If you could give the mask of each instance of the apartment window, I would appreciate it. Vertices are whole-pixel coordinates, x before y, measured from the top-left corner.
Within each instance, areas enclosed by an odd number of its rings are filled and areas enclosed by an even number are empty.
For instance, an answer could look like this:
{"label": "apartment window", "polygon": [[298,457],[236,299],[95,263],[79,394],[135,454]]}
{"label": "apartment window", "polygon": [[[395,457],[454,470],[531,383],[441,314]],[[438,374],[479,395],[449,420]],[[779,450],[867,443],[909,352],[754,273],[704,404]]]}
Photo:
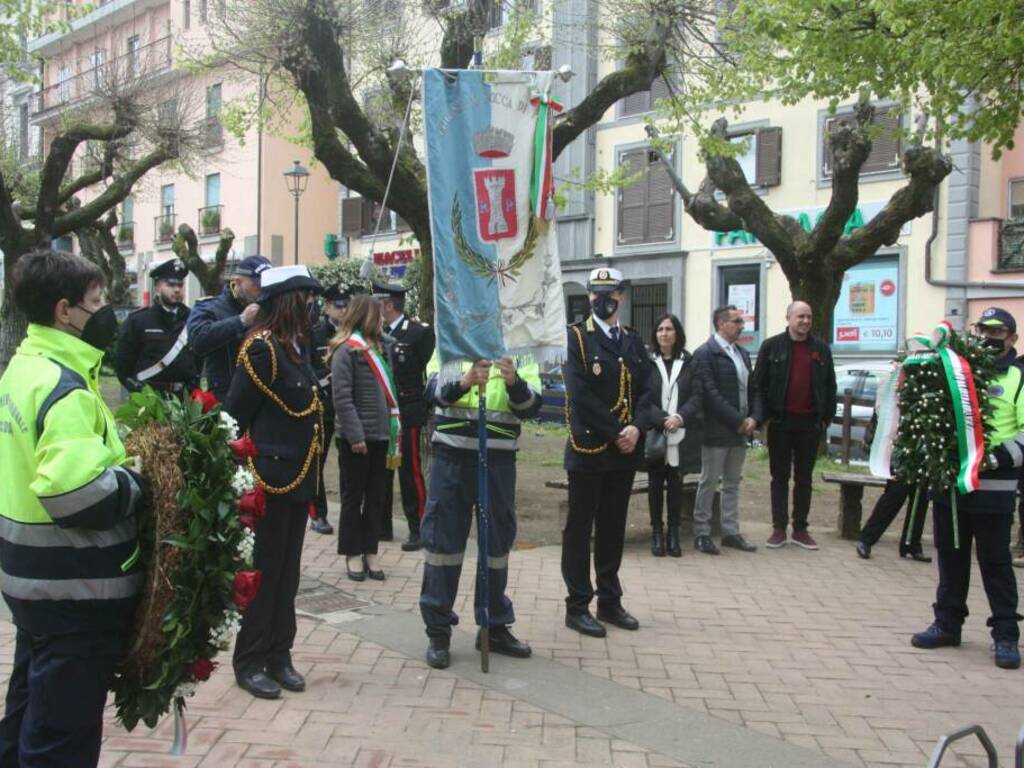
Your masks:
{"label": "apartment window", "polygon": [[540,13],[541,7],[540,0],[490,0],[486,7],[488,29],[496,29],[501,27],[510,20],[517,6],[521,9],[536,15]]}
{"label": "apartment window", "polygon": [[206,92],[206,115],[208,118],[213,117],[220,117],[222,106],[222,86],[219,82],[207,87]]}
{"label": "apartment window", "polygon": [[205,132],[204,139],[206,149],[215,149],[223,146],[223,129],[220,117],[222,109],[222,91],[221,84],[217,83],[207,87],[206,92],[206,118],[204,128]]}
{"label": "apartment window", "polygon": [[166,217],[173,215],[175,202],[175,189],[174,184],[170,184],[161,186],[161,214]]}
{"label": "apartment window", "polygon": [[57,81],[59,98],[61,102],[69,101],[71,92],[70,84],[70,67],[66,64],[61,64],[58,69]]}
{"label": "apartment window", "polygon": [[23,160],[28,158],[30,149],[29,144],[29,107],[27,102],[18,106],[18,157]]}
{"label": "apartment window", "polygon": [[[861,169],[861,176],[899,171],[902,151],[902,138],[900,134],[902,123],[902,116],[897,105],[877,106],[871,125],[878,127],[872,141],[872,149]],[[832,156],[826,138],[830,131],[844,123],[851,123],[855,120],[852,111],[842,115],[829,116],[822,122],[822,129],[819,139],[823,163],[822,174],[823,178],[830,178],[832,174]]]}
{"label": "apartment window", "polygon": [[1020,220],[1024,219],[1024,179],[1015,179],[1010,181],[1009,194],[1009,220]]}
{"label": "apartment window", "polygon": [[372,235],[375,230],[378,218],[383,215],[379,232],[386,233],[409,231],[409,226],[397,214],[389,209],[383,208],[380,203],[360,197],[349,197],[342,200],[342,234],[351,237],[364,237]]}
{"label": "apartment window", "polygon": [[127,39],[128,76],[137,76],[139,73],[139,59],[140,39],[138,35],[132,35]]}
{"label": "apartment window", "polygon": [[661,283],[635,285],[630,290],[630,323],[638,333],[646,344],[652,336],[656,320],[667,312],[668,292],[668,283]]}
{"label": "apartment window", "polygon": [[646,147],[622,152],[619,163],[624,166],[628,175],[641,174],[637,181],[617,191],[617,246],[664,243],[675,239],[674,225],[676,196],[667,171],[655,154]]}
{"label": "apartment window", "polygon": [[619,101],[619,117],[629,117],[649,112],[656,108],[657,100],[671,96],[666,76],[658,76],[653,82],[650,90],[634,93]]}
{"label": "apartment window", "polygon": [[731,143],[745,145],[742,153],[736,157],[747,180],[752,186],[763,187],[778,186],[781,182],[781,167],[782,129],[778,127],[766,127],[752,130],[740,130],[730,136]]}
{"label": "apartment window", "polygon": [[183,0],[182,5],[182,10],[183,16],[182,21],[184,30],[189,30],[191,23],[191,4],[190,0]]}
{"label": "apartment window", "polygon": [[214,207],[220,205],[220,200],[221,178],[220,173],[207,175],[205,179],[205,198],[207,207]]}
{"label": "apartment window", "polygon": [[122,203],[122,223],[134,223],[134,202],[132,196],[127,196]]}
{"label": "apartment window", "polygon": [[102,85],[104,76],[104,69],[106,61],[106,54],[105,49],[99,48],[95,48],[90,57],[90,62],[93,75],[93,87],[98,88]]}

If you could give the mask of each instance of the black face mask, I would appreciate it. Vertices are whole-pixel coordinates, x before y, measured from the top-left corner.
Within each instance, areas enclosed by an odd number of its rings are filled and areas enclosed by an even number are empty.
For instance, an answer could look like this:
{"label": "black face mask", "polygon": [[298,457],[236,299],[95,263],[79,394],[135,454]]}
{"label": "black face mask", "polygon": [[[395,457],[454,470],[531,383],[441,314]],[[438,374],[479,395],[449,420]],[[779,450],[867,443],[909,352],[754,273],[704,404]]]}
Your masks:
{"label": "black face mask", "polygon": [[1004,340],[988,337],[984,337],[982,341],[982,346],[993,351],[997,354],[1003,353],[1005,349],[1005,344]]}
{"label": "black face mask", "polygon": [[90,314],[90,318],[81,329],[74,326],[80,333],[80,337],[83,341],[100,350],[106,350],[113,341],[117,334],[118,328],[117,318],[112,305],[108,304],[93,312],[78,304],[80,309]]}
{"label": "black face mask", "polygon": [[600,319],[605,321],[613,315],[617,310],[619,306],[618,300],[606,295],[600,295],[591,300],[591,307],[594,315]]}

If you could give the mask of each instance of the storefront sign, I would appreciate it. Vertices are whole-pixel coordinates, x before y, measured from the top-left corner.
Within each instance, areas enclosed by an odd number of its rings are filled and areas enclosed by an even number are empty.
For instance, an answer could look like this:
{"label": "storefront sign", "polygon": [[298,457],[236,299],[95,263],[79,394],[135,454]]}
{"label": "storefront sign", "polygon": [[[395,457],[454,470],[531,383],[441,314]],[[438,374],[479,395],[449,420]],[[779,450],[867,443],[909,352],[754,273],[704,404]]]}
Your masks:
{"label": "storefront sign", "polygon": [[[742,229],[728,232],[712,232],[711,249],[737,248],[758,245],[760,241],[752,234]],[[848,234],[862,227],[869,221],[886,205],[881,202],[861,203],[854,211],[847,223],[844,230],[844,234]],[[825,207],[818,207],[809,209],[779,212],[783,215],[789,215],[796,219],[800,225],[805,231],[810,232],[820,219],[825,211]],[[901,230],[902,235],[910,234],[909,222]]]}
{"label": "storefront sign", "polygon": [[373,253],[373,263],[391,278],[403,278],[409,263],[419,256],[420,250],[416,248],[408,248],[391,251]]}
{"label": "storefront sign", "polygon": [[838,352],[876,352],[893,353],[897,350],[899,339],[898,317],[899,311],[899,257],[892,256],[869,260],[851,268],[845,273],[833,320],[834,336],[833,348]]}

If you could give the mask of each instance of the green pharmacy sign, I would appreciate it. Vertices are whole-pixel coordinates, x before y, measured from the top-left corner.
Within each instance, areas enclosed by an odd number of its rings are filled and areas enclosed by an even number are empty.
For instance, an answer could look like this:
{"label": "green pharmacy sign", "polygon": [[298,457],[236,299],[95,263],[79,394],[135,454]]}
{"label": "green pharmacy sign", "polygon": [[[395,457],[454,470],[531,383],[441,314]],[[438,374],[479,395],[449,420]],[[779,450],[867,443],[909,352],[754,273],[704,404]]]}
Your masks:
{"label": "green pharmacy sign", "polygon": [[[756,237],[751,233],[741,229],[727,232],[716,232],[712,233],[711,249],[722,249],[755,246],[760,244]],[[880,202],[862,204],[855,209],[846,224],[843,234],[848,234],[862,227],[881,210],[884,204]],[[810,232],[824,214],[825,207],[781,212],[796,219],[800,225],[805,231]],[[909,224],[902,229],[901,234],[909,234]]]}

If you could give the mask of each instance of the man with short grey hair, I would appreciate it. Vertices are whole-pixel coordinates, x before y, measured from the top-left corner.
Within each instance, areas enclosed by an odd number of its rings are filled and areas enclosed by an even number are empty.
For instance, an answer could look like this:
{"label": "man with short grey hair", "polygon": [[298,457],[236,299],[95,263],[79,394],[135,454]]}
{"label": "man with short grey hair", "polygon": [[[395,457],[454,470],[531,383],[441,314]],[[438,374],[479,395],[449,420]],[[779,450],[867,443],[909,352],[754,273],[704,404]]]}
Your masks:
{"label": "man with short grey hair", "polygon": [[750,399],[748,391],[751,368],[749,353],[736,343],[744,327],[742,312],[732,305],[716,308],[713,314],[714,335],[693,354],[704,398],[704,423],[702,453],[702,470],[696,497],[694,513],[694,547],[705,554],[718,555],[720,551],[711,538],[711,508],[715,490],[721,480],[721,511],[722,545],[750,553],[757,548],[748,543],[739,532],[738,493],[748,440],[756,425],[750,414]]}

